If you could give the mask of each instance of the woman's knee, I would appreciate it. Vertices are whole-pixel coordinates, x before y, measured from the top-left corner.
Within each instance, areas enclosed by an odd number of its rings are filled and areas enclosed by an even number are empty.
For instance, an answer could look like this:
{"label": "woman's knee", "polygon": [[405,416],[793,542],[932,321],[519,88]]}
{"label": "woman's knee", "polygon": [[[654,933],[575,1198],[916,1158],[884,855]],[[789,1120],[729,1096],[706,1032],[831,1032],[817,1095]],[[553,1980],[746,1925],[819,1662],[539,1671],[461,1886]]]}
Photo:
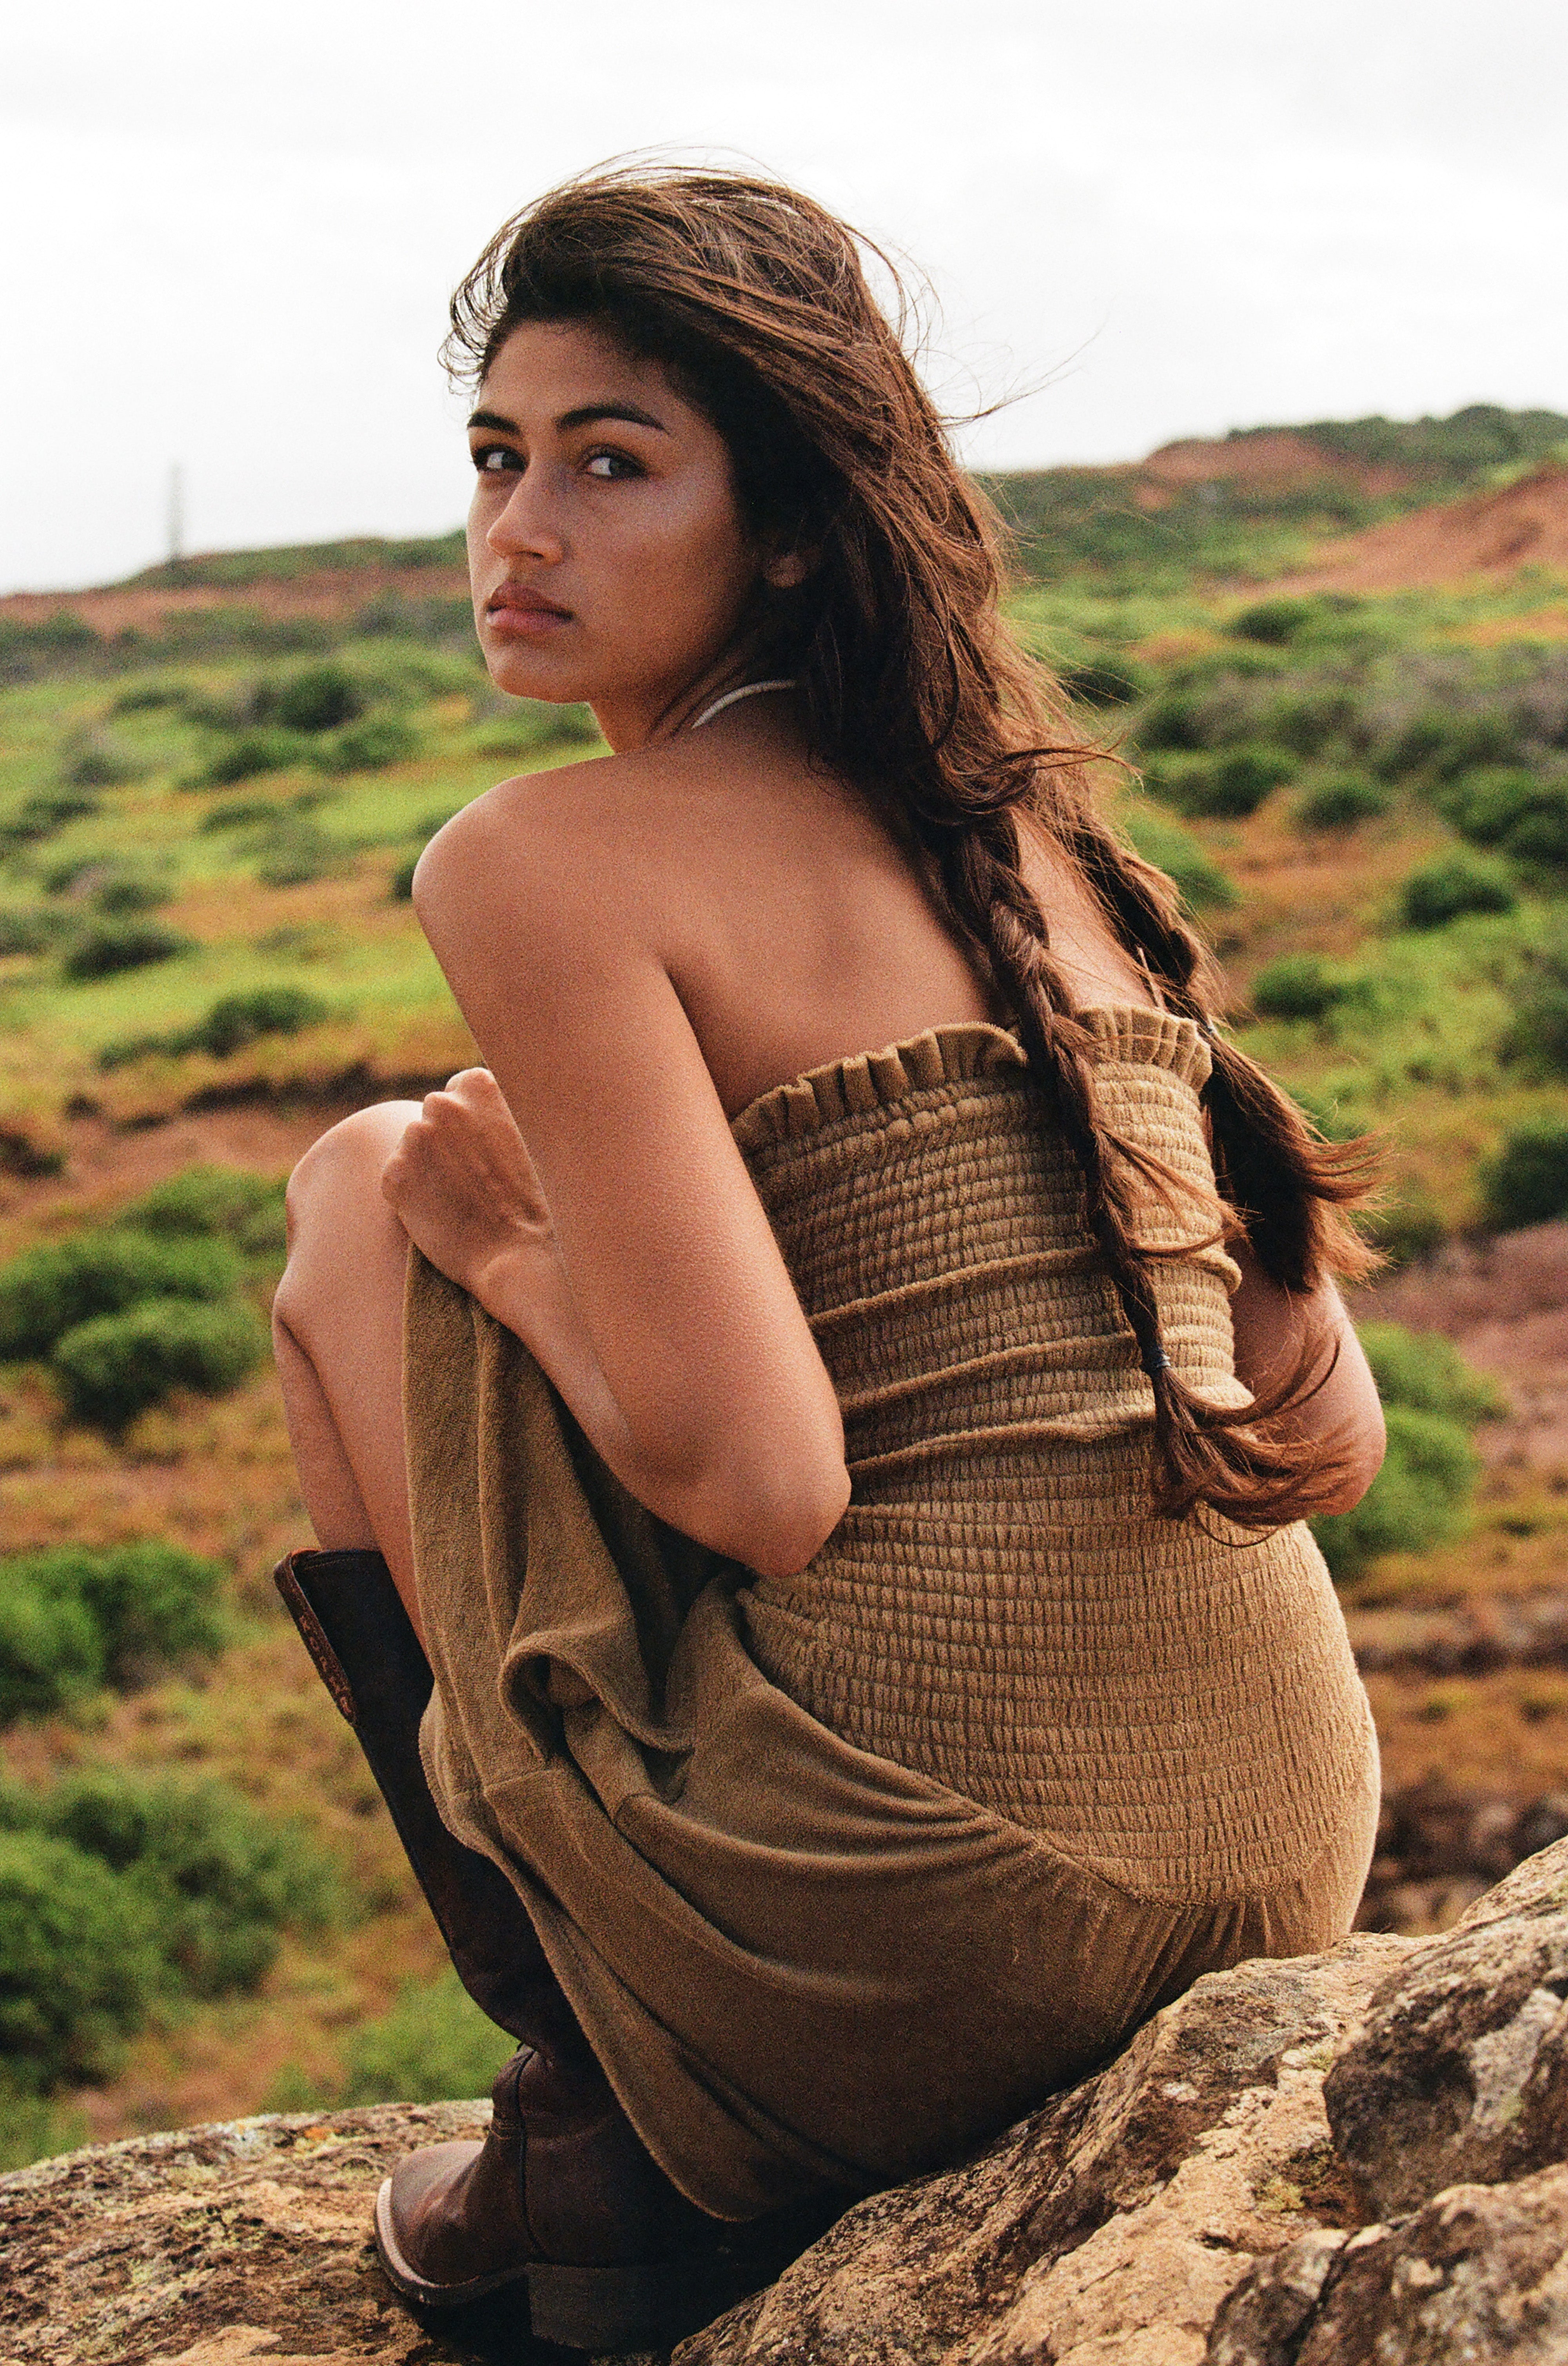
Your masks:
{"label": "woman's knee", "polygon": [[421,1112],[418,1102],[398,1101],[375,1105],[354,1113],[321,1135],[296,1166],[287,1187],[287,1262],[274,1301],[274,1324],[308,1347],[331,1307],[348,1313],[349,1304],[378,1288],[384,1275],[400,1274],[408,1237],[380,1188],[382,1171],[409,1122]]}
{"label": "woman's knee", "polygon": [[396,1224],[396,1218],[381,1196],[380,1177],[409,1122],[420,1115],[420,1103],[398,1099],[364,1108],[329,1129],[307,1150],[291,1173],[286,1189],[287,1244],[292,1256],[303,1232],[324,1217],[335,1224],[342,1222],[345,1207],[363,1205],[370,1214]]}

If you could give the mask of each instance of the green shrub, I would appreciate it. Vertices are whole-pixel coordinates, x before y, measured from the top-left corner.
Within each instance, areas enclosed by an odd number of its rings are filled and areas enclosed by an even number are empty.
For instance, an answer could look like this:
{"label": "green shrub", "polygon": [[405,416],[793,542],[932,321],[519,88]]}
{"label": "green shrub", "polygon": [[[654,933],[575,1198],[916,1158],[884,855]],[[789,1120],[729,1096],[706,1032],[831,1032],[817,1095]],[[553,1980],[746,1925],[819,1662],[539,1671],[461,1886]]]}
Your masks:
{"label": "green shrub", "polygon": [[1305,626],[1316,621],[1322,612],[1315,600],[1277,594],[1242,609],[1226,628],[1235,637],[1276,647],[1287,644]]}
{"label": "green shrub", "polygon": [[121,1210],[115,1222],[162,1239],[226,1238],[246,1256],[271,1256],[284,1247],[285,1179],[269,1179],[242,1169],[199,1164],[183,1171]]}
{"label": "green shrub", "polygon": [[1094,659],[1064,669],[1059,675],[1060,685],[1070,697],[1094,705],[1118,705],[1129,704],[1148,694],[1149,684],[1148,673],[1136,660],[1121,657]]}
{"label": "green shrub", "polygon": [[1184,904],[1193,912],[1233,907],[1240,899],[1237,886],[1193,835],[1177,825],[1150,815],[1137,814],[1124,817],[1123,828],[1137,853],[1170,877]]}
{"label": "green shrub", "polygon": [[1348,1512],[1320,1516],[1311,1525],[1335,1578],[1353,1576],[1373,1557],[1394,1550],[1420,1551],[1450,1539],[1462,1529],[1480,1465],[1464,1429],[1455,1421],[1394,1403],[1384,1406],[1388,1443],[1384,1464],[1361,1502]]}
{"label": "green shrub", "polygon": [[1321,686],[1287,693],[1273,701],[1262,720],[1268,739],[1303,759],[1313,760],[1353,731],[1361,716],[1360,701],[1353,692],[1339,686]]}
{"label": "green shrub", "polygon": [[176,1298],[146,1301],[119,1313],[99,1316],[67,1332],[56,1343],[50,1361],[72,1414],[82,1422],[117,1432],[144,1408],[163,1399],[177,1387],[213,1396],[231,1391],[259,1365],[265,1351],[265,1334],[254,1312],[243,1301],[211,1306]]}
{"label": "green shrub", "polygon": [[77,2149],[89,2141],[88,2123],[81,2112],[60,2107],[47,2098],[18,2093],[11,2081],[0,2072],[0,2174]]}
{"label": "green shrub", "polygon": [[1373,765],[1382,776],[1391,779],[1423,773],[1439,782],[1450,781],[1470,767],[1508,762],[1517,757],[1518,735],[1512,719],[1500,709],[1465,709],[1450,705],[1422,708],[1412,714],[1377,749]]}
{"label": "green shrub", "polygon": [[576,746],[592,746],[599,743],[601,737],[597,720],[590,707],[585,704],[550,704],[548,718],[543,736],[547,744]]}
{"label": "green shrub", "polygon": [[316,824],[301,814],[287,817],[265,834],[260,843],[256,874],[262,884],[276,888],[308,884],[329,875],[342,864],[344,850]]}
{"label": "green shrub", "polygon": [[159,963],[193,949],[193,939],[161,923],[148,919],[129,918],[120,920],[105,919],[87,929],[67,950],[62,963],[62,975],[73,983],[92,982],[138,967]]}
{"label": "green shrub", "polygon": [[44,907],[0,907],[0,958],[20,954],[37,954],[49,949],[60,935],[62,924],[59,916]]}
{"label": "green shrub", "polygon": [[204,1050],[213,1056],[221,1058],[266,1035],[293,1035],[330,1016],[329,1006],[319,997],[300,987],[286,984],[274,984],[241,990],[218,998],[188,1035],[188,1048]]}
{"label": "green shrub", "polygon": [[64,2082],[113,2075],[124,2039],[140,2030],[161,1992],[213,1996],[254,1989],[274,1962],[284,1928],[319,1929],[339,1908],[336,1872],[297,1823],[275,1821],[221,1783],[129,1779],[106,1768],[70,1777],[45,1792],[8,1784],[0,1794],[0,2133],[6,2106],[18,2096],[45,2094]]}
{"label": "green shrub", "polygon": [[1540,1078],[1568,1077],[1568,934],[1557,942],[1533,952],[1511,994],[1513,1017],[1500,1044],[1501,1058]]}
{"label": "green shrub", "polygon": [[151,678],[126,686],[112,702],[111,712],[118,715],[172,709],[186,712],[193,695],[192,685],[174,678]]}
{"label": "green shrub", "polygon": [[379,771],[419,756],[423,744],[420,732],[399,714],[385,713],[372,714],[341,730],[322,752],[326,770],[340,773]]}
{"label": "green shrub", "polygon": [[1496,847],[1518,862],[1554,873],[1568,867],[1568,779],[1560,772],[1550,777],[1518,765],[1477,767],[1461,775],[1441,800],[1443,811],[1463,836],[1475,844]]}
{"label": "green shrub", "polygon": [[[1529,872],[1560,874],[1568,870],[1568,783],[1560,782],[1544,788],[1529,810],[1514,824],[1504,841],[1505,853]],[[1560,878],[1543,884],[1560,885]]]}
{"label": "green shrub", "polygon": [[72,1712],[101,1687],[105,1677],[105,1642],[98,1620],[67,1573],[28,1565],[40,1557],[28,1556],[0,1562],[0,1723],[10,1724],[21,1718]]}
{"label": "green shrub", "polygon": [[168,880],[128,870],[112,873],[95,891],[92,900],[96,910],[106,917],[118,918],[152,911],[171,902],[174,891]]}
{"label": "green shrub", "polygon": [[1465,1364],[1451,1343],[1439,1335],[1413,1333],[1395,1324],[1368,1323],[1359,1332],[1383,1403],[1388,1441],[1385,1463],[1361,1503],[1349,1512],[1321,1517],[1311,1525],[1336,1578],[1355,1575],[1372,1557],[1394,1550],[1419,1551],[1447,1540],[1462,1530],[1480,1465],[1468,1434],[1477,1422],[1507,1411],[1506,1400],[1495,1383]]}
{"label": "green shrub", "polygon": [[73,735],[62,747],[59,776],[71,788],[87,788],[120,785],[143,777],[150,767],[133,751],[101,732],[88,731]]}
{"label": "green shrub", "polygon": [[217,746],[198,772],[191,777],[188,785],[196,788],[228,785],[271,772],[288,771],[310,760],[313,742],[304,734],[274,727],[260,727],[239,731]]}
{"label": "green shrub", "polygon": [[54,1547],[0,1560],[0,1721],[71,1710],[105,1683],[122,1690],[134,1688],[158,1668],[198,1655],[209,1656],[222,1648],[228,1631],[219,1599],[223,1566],[162,1541],[151,1540],[112,1548]]}
{"label": "green shrub", "polygon": [[1337,1008],[1358,996],[1358,982],[1344,976],[1316,954],[1306,953],[1282,957],[1261,969],[1254,977],[1249,999],[1260,1016],[1275,1019],[1320,1020]]}
{"label": "green shrub", "polygon": [[0,823],[0,850],[33,844],[50,837],[72,821],[95,815],[100,809],[100,799],[84,793],[35,794],[26,798],[12,815]]}
{"label": "green shrub", "polygon": [[399,652],[384,652],[368,667],[359,670],[358,677],[368,701],[412,706],[432,699],[472,692],[479,654],[476,644],[472,655],[409,648]]}
{"label": "green shrub", "polygon": [[1255,812],[1275,787],[1292,777],[1295,763],[1284,751],[1258,743],[1227,749],[1185,780],[1179,799],[1184,810],[1197,816],[1220,818],[1242,818]]}
{"label": "green shrub", "polygon": [[113,1226],[84,1233],[64,1243],[27,1251],[0,1270],[0,1362],[44,1355],[66,1331],[95,1317],[116,1314],[145,1299],[182,1299],[213,1303],[232,1294],[243,1276],[232,1248],[219,1240],[162,1238],[120,1221]]}
{"label": "green shrub", "polygon": [[1536,773],[1522,766],[1492,765],[1470,768],[1457,776],[1439,799],[1439,808],[1462,836],[1474,844],[1489,847],[1500,844],[1529,807],[1539,786]]}
{"label": "green shrub", "polygon": [[289,807],[282,799],[252,796],[221,800],[209,808],[202,817],[200,828],[204,833],[215,834],[234,829],[274,826],[289,812]]}
{"label": "green shrub", "polygon": [[1431,1257],[1449,1237],[1450,1226],[1441,1210],[1422,1192],[1394,1194],[1358,1217],[1358,1227],[1383,1256],[1391,1271]]}
{"label": "green shrub", "polygon": [[254,704],[258,722],[274,723],[292,732],[313,735],[332,731],[360,716],[366,698],[363,684],[339,662],[330,659],[302,668],[259,688]]}
{"label": "green shrub", "polygon": [[554,745],[595,745],[600,738],[591,709],[582,704],[559,705],[543,701],[524,700],[517,702],[505,715],[475,730],[469,743],[477,753],[504,756],[532,753]]}
{"label": "green shrub", "polygon": [[1568,1120],[1543,1117],[1510,1133],[1495,1155],[1483,1164],[1481,1173],[1485,1219],[1493,1231],[1509,1231],[1568,1216]]}
{"label": "green shrub", "polygon": [[491,2022],[463,1989],[454,1972],[448,1970],[432,1984],[405,1984],[392,2011],[357,2029],[347,2048],[342,2101],[348,2106],[396,2101],[428,2101],[487,2094],[493,2080],[516,2046],[512,2038]]}
{"label": "green shrub", "polygon": [[1400,915],[1406,926],[1423,930],[1440,927],[1457,918],[1475,913],[1509,911],[1517,907],[1518,894],[1506,867],[1495,858],[1455,850],[1409,876],[1400,895]]}
{"label": "green shrub", "polygon": [[1294,810],[1298,825],[1310,830],[1336,830],[1352,827],[1364,820],[1382,817],[1391,808],[1390,792],[1365,774],[1350,772],[1334,775],[1322,780],[1302,794]]}
{"label": "green shrub", "polygon": [[1137,736],[1142,748],[1154,751],[1189,751],[1202,749],[1210,744],[1210,723],[1207,701],[1199,693],[1190,690],[1171,689],[1162,693],[1145,712],[1138,724]]}
{"label": "green shrub", "polygon": [[104,1771],[68,1778],[44,1799],[41,1810],[46,1831],[125,1877],[151,1908],[161,1952],[177,1986],[204,1997],[255,1989],[274,1961],[285,1927],[320,1928],[336,1908],[334,1871],[298,1824],[276,1822],[225,1784],[166,1778],[139,1783]]}
{"label": "green shrub", "polygon": [[1350,1113],[1337,1097],[1297,1085],[1293,1089],[1292,1097],[1309,1121],[1326,1140],[1338,1143],[1358,1139],[1366,1130],[1363,1121]]}
{"label": "green shrub", "polygon": [[1414,1332],[1396,1323],[1369,1322],[1356,1327],[1384,1404],[1398,1404],[1416,1411],[1443,1417],[1468,1428],[1484,1420],[1506,1414],[1509,1409],[1506,1395],[1494,1380],[1467,1365],[1453,1344],[1440,1334]]}
{"label": "green shrub", "polygon": [[514,2048],[514,2041],[488,2020],[463,1989],[454,1972],[448,1970],[431,1983],[405,1982],[390,2011],[360,2026],[347,2045],[342,2076],[326,2086],[286,2066],[269,2092],[268,2108],[282,2110],[355,2107],[387,2101],[431,2101],[484,2096]]}
{"label": "green shrub", "polygon": [[125,2040],[141,2027],[161,1981],[162,1966],[151,1907],[145,1894],[91,1854],[39,1831],[0,1831],[0,2060],[13,2091],[42,2093],[62,2083],[101,2079],[115,2074]]}
{"label": "green shrub", "polygon": [[148,911],[170,901],[174,891],[167,877],[129,864],[115,854],[84,854],[47,867],[41,881],[50,896],[69,896],[76,899],[88,898],[95,911],[113,917]]}

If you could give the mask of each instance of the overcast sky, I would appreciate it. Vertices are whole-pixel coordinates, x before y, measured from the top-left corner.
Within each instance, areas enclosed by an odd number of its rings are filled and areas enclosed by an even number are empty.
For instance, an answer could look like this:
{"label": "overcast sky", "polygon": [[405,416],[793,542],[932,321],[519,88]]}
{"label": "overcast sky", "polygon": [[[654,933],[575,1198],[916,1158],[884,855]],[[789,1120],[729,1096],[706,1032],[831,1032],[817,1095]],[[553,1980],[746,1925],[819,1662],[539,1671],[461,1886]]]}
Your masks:
{"label": "overcast sky", "polygon": [[163,556],[170,465],[182,465],[189,548],[442,529],[466,501],[460,411],[433,362],[450,287],[501,218],[558,177],[627,148],[743,156],[795,181],[925,267],[942,307],[930,378],[950,410],[1019,396],[963,441],[973,459],[1014,466],[1133,456],[1173,437],[1260,422],[1449,410],[1476,399],[1568,409],[1568,14],[1558,0],[599,0],[437,7],[431,0],[79,0],[53,13],[11,11],[0,46],[4,483],[0,590],[102,581]]}

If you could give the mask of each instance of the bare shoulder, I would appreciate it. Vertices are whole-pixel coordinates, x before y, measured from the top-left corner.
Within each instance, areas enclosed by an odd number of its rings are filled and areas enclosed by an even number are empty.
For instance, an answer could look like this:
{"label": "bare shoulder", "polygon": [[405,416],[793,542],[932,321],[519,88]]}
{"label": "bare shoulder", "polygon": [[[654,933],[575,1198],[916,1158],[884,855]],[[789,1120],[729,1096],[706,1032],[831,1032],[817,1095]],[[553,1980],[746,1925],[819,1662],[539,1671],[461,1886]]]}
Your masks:
{"label": "bare shoulder", "polygon": [[769,767],[753,768],[687,737],[655,747],[593,759],[506,780],[461,810],[430,842],[418,866],[413,895],[421,922],[500,893],[527,906],[540,899],[580,916],[590,907],[603,922],[642,931],[690,911],[707,889],[716,898],[755,872],[790,803],[790,786]]}

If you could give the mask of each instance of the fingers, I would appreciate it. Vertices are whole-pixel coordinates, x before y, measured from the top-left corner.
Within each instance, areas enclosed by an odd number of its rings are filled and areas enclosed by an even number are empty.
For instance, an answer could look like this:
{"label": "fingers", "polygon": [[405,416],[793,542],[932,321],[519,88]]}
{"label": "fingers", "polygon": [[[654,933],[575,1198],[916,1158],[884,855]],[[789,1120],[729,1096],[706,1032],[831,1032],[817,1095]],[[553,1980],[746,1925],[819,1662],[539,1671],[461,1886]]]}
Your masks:
{"label": "fingers", "polygon": [[468,1120],[503,1121],[509,1132],[516,1130],[514,1119],[491,1072],[486,1067],[475,1067],[455,1073],[440,1091],[426,1096],[421,1108],[426,1119],[438,1123],[457,1114]]}

